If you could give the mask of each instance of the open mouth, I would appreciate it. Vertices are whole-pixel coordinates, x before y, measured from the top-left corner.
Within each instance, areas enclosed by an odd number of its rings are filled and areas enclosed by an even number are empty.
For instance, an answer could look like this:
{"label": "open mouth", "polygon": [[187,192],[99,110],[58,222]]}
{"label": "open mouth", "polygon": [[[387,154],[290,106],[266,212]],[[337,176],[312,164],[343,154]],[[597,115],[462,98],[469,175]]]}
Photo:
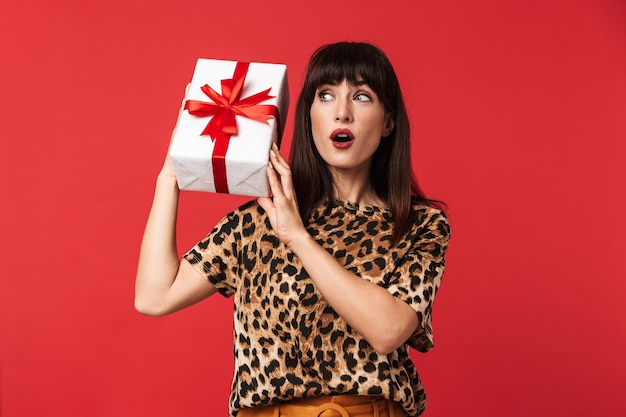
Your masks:
{"label": "open mouth", "polygon": [[348,142],[352,140],[352,138],[346,134],[341,134],[334,136],[332,139],[333,141],[343,143]]}
{"label": "open mouth", "polygon": [[331,140],[336,143],[345,143],[350,142],[354,140],[354,136],[350,130],[348,129],[342,128],[344,129],[337,129],[332,132],[330,136]]}

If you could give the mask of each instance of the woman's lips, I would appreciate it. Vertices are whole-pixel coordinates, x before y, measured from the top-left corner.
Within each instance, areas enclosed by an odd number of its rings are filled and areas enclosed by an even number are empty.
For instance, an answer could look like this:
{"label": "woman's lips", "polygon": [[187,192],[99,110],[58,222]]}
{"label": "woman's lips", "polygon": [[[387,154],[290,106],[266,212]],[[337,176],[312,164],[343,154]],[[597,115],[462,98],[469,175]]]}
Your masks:
{"label": "woman's lips", "polygon": [[354,137],[352,133],[349,129],[342,128],[340,129],[336,129],[331,133],[330,138],[332,141],[334,147],[338,149],[345,149],[350,147],[354,142]]}

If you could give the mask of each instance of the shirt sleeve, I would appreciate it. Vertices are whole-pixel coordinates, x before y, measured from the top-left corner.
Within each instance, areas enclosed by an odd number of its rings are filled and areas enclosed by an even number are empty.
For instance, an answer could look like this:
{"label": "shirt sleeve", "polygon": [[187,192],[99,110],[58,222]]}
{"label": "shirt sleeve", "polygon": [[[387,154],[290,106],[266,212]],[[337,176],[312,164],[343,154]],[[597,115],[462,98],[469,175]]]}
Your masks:
{"label": "shirt sleeve", "polygon": [[435,295],[440,285],[445,267],[445,256],[450,237],[450,228],[447,219],[443,213],[436,209],[431,209],[418,216],[420,225],[406,239],[411,246],[400,261],[391,278],[388,290],[395,296],[405,301],[416,311],[418,318],[418,326],[407,342],[412,347],[421,352],[429,351],[433,347],[434,343],[432,324],[432,307]]}
{"label": "shirt sleeve", "polygon": [[230,297],[234,294],[237,284],[240,249],[237,245],[241,242],[240,233],[240,212],[236,210],[225,216],[206,237],[199,242],[183,256],[188,262],[212,283],[217,287],[219,293],[226,297]]}

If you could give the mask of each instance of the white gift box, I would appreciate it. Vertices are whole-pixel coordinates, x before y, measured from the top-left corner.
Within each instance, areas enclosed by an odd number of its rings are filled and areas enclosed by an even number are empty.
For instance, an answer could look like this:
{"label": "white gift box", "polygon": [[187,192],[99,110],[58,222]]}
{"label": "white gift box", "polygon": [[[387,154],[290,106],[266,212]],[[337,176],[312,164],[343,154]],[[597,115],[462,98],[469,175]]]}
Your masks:
{"label": "white gift box", "polygon": [[[265,122],[236,114],[237,135],[231,135],[224,158],[225,162],[228,193],[233,194],[253,196],[270,196],[270,190],[266,170],[271,143],[278,143],[285,123],[289,102],[289,98],[286,65],[265,63],[250,62],[239,100],[240,101],[270,88],[269,95],[274,97],[261,102],[260,106],[273,105],[278,109],[279,121],[271,117]],[[201,134],[214,116],[194,116],[184,109],[180,115],[175,133],[170,146],[169,154],[172,160],[180,189],[211,192],[226,192],[218,185],[217,190],[213,172],[213,153],[215,145],[214,138]],[[200,58],[197,62],[185,101],[195,100],[207,103],[215,103],[201,88],[206,84],[217,93],[227,95],[222,89],[222,80],[231,80],[238,62]]]}

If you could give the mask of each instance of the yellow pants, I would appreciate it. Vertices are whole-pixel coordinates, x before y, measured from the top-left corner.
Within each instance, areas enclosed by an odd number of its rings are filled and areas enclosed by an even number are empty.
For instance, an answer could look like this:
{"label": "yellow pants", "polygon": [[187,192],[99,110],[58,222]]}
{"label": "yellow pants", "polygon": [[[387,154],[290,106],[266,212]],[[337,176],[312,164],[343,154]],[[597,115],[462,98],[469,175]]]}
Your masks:
{"label": "yellow pants", "polygon": [[238,417],[406,417],[407,415],[403,408],[397,403],[380,397],[349,395],[338,395],[336,396],[323,396],[299,399],[289,401],[277,404],[250,408],[243,408],[239,410]]}

